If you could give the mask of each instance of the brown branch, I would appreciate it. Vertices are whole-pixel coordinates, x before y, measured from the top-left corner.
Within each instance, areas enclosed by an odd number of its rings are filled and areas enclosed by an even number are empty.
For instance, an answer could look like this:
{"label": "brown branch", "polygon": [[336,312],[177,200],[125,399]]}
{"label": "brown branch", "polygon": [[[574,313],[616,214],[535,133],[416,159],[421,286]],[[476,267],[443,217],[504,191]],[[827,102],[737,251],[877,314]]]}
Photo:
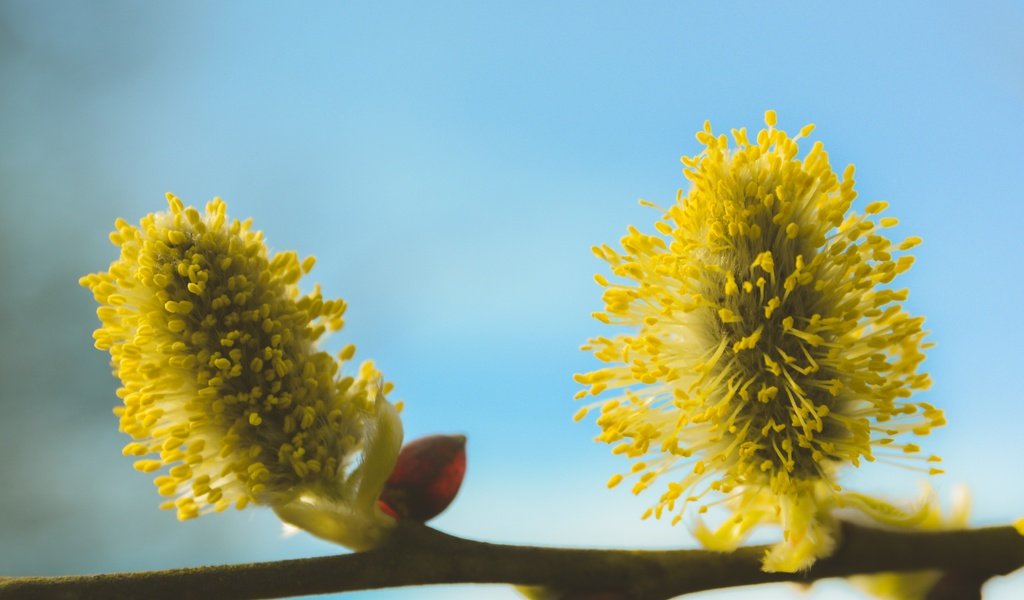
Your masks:
{"label": "brown branch", "polygon": [[263,563],[82,576],[0,578],[0,600],[47,598],[78,600],[223,598],[228,599],[269,598],[430,584],[495,583],[538,585],[576,592],[618,592],[631,599],[662,599],[708,589],[783,581],[808,582],[822,578],[891,571],[934,569],[963,573],[982,579],[1024,567],[1024,538],[1011,527],[941,532],[896,532],[845,525],[842,543],[832,557],[818,562],[808,571],[800,574],[764,573],[759,566],[765,547],[747,547],[728,554],[698,550],[650,551],[567,549],[490,544],[454,537],[423,526],[403,524],[383,548],[361,553]]}

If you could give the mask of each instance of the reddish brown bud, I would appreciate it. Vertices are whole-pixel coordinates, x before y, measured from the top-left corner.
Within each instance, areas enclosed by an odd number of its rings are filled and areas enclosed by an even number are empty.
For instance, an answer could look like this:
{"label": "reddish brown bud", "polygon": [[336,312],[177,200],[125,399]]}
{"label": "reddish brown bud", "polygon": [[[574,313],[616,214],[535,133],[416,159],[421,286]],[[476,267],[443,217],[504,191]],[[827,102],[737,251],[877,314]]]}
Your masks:
{"label": "reddish brown bud", "polygon": [[454,499],[461,485],[466,468],[465,435],[434,435],[417,439],[407,444],[402,448],[395,467],[382,492],[378,504],[384,512],[396,518],[404,518],[425,522],[441,513]]}

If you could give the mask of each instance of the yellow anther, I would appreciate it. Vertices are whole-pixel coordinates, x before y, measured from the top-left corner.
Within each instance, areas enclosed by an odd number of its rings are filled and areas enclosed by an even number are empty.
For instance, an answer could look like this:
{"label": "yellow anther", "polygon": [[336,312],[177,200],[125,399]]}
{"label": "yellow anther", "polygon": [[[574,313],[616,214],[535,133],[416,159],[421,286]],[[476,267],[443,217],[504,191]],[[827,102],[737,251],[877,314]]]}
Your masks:
{"label": "yellow anther", "polygon": [[738,294],[739,290],[734,276],[731,272],[727,274],[727,280],[724,288],[724,292],[726,296],[730,296]]}
{"label": "yellow anther", "polygon": [[157,470],[163,466],[161,461],[155,460],[138,460],[133,465],[135,469],[145,473],[149,473]]}
{"label": "yellow anther", "polygon": [[877,214],[883,211],[888,207],[888,203],[884,201],[876,201],[871,203],[866,206],[865,211],[868,214]]}

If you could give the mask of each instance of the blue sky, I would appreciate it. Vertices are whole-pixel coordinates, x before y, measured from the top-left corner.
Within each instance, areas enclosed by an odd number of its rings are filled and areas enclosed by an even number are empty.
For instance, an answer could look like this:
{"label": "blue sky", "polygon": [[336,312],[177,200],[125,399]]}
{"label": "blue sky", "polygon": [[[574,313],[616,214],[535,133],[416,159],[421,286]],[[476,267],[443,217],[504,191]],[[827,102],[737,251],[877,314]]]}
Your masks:
{"label": "blue sky", "polygon": [[[20,573],[71,573],[299,557],[334,550],[303,535],[283,540],[273,516],[259,509],[182,523],[157,510],[151,484],[120,455],[107,357],[90,349],[95,307],[76,283],[79,274],[104,268],[116,254],[105,237],[117,215],[133,221],[163,207],[166,190],[196,205],[222,195],[234,217],[252,217],[273,248],[318,256],[312,278],[350,303],[347,326],[328,346],[353,342],[395,382],[408,436],[457,431],[469,436],[469,471],[462,495],[435,525],[454,534],[505,542],[662,548],[695,544],[685,529],[638,521],[650,499],[604,489],[604,481],[623,465],[596,443],[593,423],[573,424],[572,374],[595,366],[577,346],[602,330],[588,315],[601,306],[590,245],[617,241],[629,223],[649,230],[657,214],[636,204],[639,197],[667,205],[684,184],[678,158],[699,151],[693,133],[709,118],[717,130],[761,126],[764,109],[775,108],[786,130],[814,122],[836,168],[855,162],[861,203],[884,198],[902,223],[894,234],[923,236],[914,269],[904,277],[911,311],[925,315],[935,347],[925,363],[936,384],[923,398],[946,409],[951,424],[923,441],[927,451],[944,455],[948,474],[932,481],[944,497],[958,482],[971,486],[976,525],[1004,523],[1022,514],[1023,407],[1017,395],[1018,341],[1023,334],[1019,185],[1024,127],[1024,9],[1018,3],[812,3],[493,3],[75,2],[7,0],[0,4],[0,202],[3,251],[0,334],[4,349],[0,469],[19,483],[0,494],[0,562]],[[865,490],[914,495],[917,473],[873,465],[847,477]],[[365,593],[365,598],[513,597],[502,588]],[[992,598],[1024,594],[1019,576],[990,584]],[[753,592],[725,591],[706,598],[752,597]],[[816,592],[821,597],[845,594],[835,587]]]}

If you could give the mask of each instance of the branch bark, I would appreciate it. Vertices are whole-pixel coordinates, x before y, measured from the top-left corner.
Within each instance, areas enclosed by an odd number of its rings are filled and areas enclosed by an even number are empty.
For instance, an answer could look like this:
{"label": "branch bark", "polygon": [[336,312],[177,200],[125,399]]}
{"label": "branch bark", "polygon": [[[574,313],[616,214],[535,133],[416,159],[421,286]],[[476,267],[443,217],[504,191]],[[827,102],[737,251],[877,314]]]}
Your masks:
{"label": "branch bark", "polygon": [[782,581],[809,582],[822,578],[881,572],[933,569],[967,574],[980,580],[1024,567],[1024,538],[1011,527],[935,532],[886,531],[845,524],[841,543],[835,554],[800,574],[764,573],[759,566],[766,547],[745,547],[729,554],[698,550],[654,551],[570,549],[492,544],[455,537],[411,522],[398,527],[386,546],[360,553],[273,562],[81,576],[0,578],[0,600],[15,599],[57,598],[70,600],[165,599],[221,598],[238,599],[269,598],[430,584],[499,583],[541,586],[574,592],[618,592],[627,598],[658,600],[703,590]]}

